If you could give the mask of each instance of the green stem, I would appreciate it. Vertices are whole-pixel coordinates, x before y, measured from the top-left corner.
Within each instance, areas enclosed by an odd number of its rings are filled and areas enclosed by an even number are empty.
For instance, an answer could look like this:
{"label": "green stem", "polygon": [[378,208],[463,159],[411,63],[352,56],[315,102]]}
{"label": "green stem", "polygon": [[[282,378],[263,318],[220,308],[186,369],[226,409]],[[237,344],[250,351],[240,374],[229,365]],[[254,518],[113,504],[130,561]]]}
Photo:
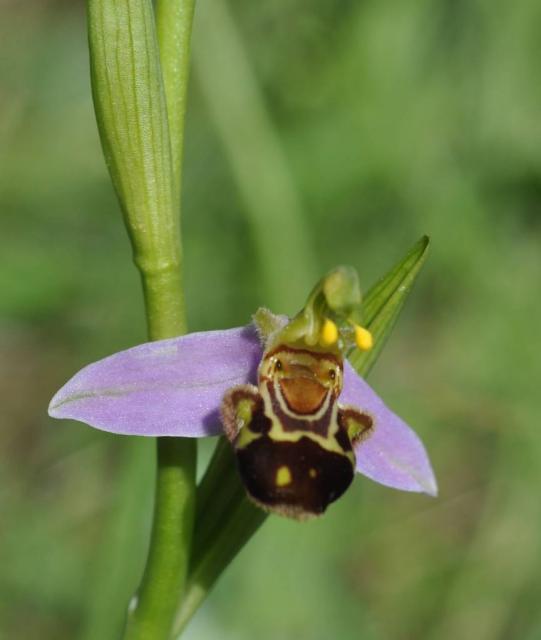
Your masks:
{"label": "green stem", "polygon": [[153,527],[149,553],[143,579],[133,607],[131,611],[125,637],[130,640],[159,640],[168,638],[177,604],[182,596],[191,543],[194,508],[194,485],[196,453],[195,448],[195,441],[173,438],[160,438],[157,444],[157,469],[155,503]]}
{"label": "green stem", "polygon": [[181,272],[179,263],[174,263],[163,268],[140,270],[145,300],[145,307],[149,340],[158,340],[184,334],[186,330],[185,314]]}
{"label": "green stem", "polygon": [[[157,640],[169,637],[177,605],[182,599],[190,557],[195,505],[195,484],[197,445],[195,440],[168,438],[157,439],[157,468],[153,527],[146,567],[141,584],[129,616],[125,639],[130,640]],[[158,0],[156,7],[157,34],[167,107],[171,153],[173,201],[180,210],[180,198],[184,128],[189,62],[189,50],[194,4],[192,0]],[[178,259],[164,263],[136,261],[142,277],[149,337],[152,341],[186,333],[186,327],[182,280],[182,256],[178,231],[179,244]]]}
{"label": "green stem", "polygon": [[[157,468],[153,525],[148,557],[142,581],[130,612],[125,636],[126,640],[165,640],[169,635],[178,603],[182,598],[190,556],[195,503],[196,440],[176,438],[158,438],[157,443]],[[144,288],[149,337],[154,340],[184,333],[185,328],[184,310],[180,270],[175,267],[159,271],[140,269]]]}
{"label": "green stem", "polygon": [[[179,215],[180,205],[181,163],[189,46],[193,5],[185,0],[159,0],[157,4],[160,25],[158,34],[152,0],[88,0],[88,22],[92,85],[97,121],[105,157],[122,209],[134,252],[134,261],[142,276],[149,338],[155,340],[181,335],[186,329],[182,280],[182,257]],[[196,447],[195,441],[165,438],[157,442],[157,470],[154,517],[149,553],[142,581],[129,615],[126,637],[132,640],[165,640],[169,635],[177,603],[182,597],[189,561],[194,516]]]}
{"label": "green stem", "polygon": [[[153,525],[148,557],[142,581],[130,612],[125,636],[126,640],[165,640],[169,636],[178,602],[182,599],[190,556],[195,504],[196,440],[176,438],[158,438],[157,443],[157,465]],[[160,269],[152,268],[153,261],[139,263],[144,292],[149,338],[155,340],[185,333],[186,326],[179,264],[172,263]]]}

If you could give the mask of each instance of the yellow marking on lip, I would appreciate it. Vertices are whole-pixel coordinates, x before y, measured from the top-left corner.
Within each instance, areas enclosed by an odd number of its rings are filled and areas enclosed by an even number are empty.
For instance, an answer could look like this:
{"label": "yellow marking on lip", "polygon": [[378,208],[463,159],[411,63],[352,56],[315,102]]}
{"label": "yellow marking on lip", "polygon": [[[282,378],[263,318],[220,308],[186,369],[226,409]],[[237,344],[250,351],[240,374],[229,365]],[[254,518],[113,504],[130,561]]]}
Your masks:
{"label": "yellow marking on lip", "polygon": [[292,476],[289,467],[285,466],[282,466],[277,469],[275,480],[276,487],[283,487],[289,485],[292,481]]}
{"label": "yellow marking on lip", "polygon": [[313,479],[317,477],[318,473],[316,469],[315,468],[311,468],[309,471],[309,477]]}
{"label": "yellow marking on lip", "polygon": [[243,426],[240,430],[235,441],[235,448],[240,449],[245,448],[254,441],[260,438],[262,435],[261,433],[257,433],[251,430],[248,426]]}

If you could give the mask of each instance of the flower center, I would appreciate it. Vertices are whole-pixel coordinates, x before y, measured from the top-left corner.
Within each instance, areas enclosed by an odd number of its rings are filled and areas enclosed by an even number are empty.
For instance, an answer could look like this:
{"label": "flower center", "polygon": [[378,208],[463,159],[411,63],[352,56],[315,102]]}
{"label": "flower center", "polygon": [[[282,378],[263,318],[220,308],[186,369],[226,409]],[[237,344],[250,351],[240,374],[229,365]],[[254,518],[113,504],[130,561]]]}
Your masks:
{"label": "flower center", "polygon": [[304,415],[316,413],[322,405],[329,390],[315,379],[302,376],[303,377],[283,378],[279,381],[280,389],[289,409],[295,413]]}

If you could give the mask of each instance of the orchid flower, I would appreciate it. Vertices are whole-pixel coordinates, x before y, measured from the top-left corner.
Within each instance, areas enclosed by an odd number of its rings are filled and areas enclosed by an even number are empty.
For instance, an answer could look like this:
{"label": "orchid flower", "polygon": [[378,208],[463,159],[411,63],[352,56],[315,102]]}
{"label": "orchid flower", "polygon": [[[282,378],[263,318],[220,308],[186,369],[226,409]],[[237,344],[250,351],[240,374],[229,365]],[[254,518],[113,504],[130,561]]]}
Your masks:
{"label": "orchid flower", "polygon": [[[197,438],[227,434],[237,453],[245,446],[240,442],[256,437],[250,427],[263,386],[277,393],[272,399],[266,397],[263,412],[275,422],[279,404],[283,423],[285,412],[300,411],[307,420],[312,409],[321,413],[325,401],[330,408],[333,398],[338,399],[334,420],[341,420],[353,449],[352,461],[356,471],[381,484],[403,490],[437,495],[436,481],[424,446],[413,430],[385,404],[342,355],[352,346],[370,348],[371,335],[352,319],[357,314],[360,298],[354,274],[340,267],[318,283],[301,312],[292,321],[261,309],[255,314],[253,322],[245,327],[194,333],[179,337],[147,343],[117,353],[85,367],[57,392],[50,404],[49,413],[52,417],[77,420],[101,430],[124,435]],[[247,486],[250,495],[259,506],[295,517],[322,511],[335,496],[328,496],[318,508],[277,509]],[[291,484],[291,466],[280,465],[274,477],[278,486]],[[259,459],[257,470],[262,466],[268,466],[267,458]],[[296,355],[288,361],[283,349]],[[291,441],[299,437],[286,436]],[[238,401],[232,402],[234,392]]]}

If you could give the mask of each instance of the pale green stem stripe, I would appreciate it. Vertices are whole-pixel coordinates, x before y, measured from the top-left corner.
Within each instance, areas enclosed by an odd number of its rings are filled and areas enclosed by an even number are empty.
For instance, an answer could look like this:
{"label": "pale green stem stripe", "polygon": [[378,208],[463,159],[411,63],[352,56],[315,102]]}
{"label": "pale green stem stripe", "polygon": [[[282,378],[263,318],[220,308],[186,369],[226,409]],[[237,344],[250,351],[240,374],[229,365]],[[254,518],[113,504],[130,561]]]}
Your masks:
{"label": "pale green stem stripe", "polygon": [[282,146],[268,113],[256,79],[226,0],[205,0],[198,8],[194,46],[194,67],[213,123],[221,139],[240,193],[257,248],[262,276],[265,303],[272,308],[291,313],[305,296],[318,275],[305,216],[287,162]]}
{"label": "pale green stem stripe", "polygon": [[183,151],[187,94],[190,64],[190,47],[195,0],[156,0],[156,21],[162,73],[165,88],[167,109],[169,117],[169,127],[173,172],[175,184],[175,192],[180,199],[181,187],[180,180],[182,171]]}

